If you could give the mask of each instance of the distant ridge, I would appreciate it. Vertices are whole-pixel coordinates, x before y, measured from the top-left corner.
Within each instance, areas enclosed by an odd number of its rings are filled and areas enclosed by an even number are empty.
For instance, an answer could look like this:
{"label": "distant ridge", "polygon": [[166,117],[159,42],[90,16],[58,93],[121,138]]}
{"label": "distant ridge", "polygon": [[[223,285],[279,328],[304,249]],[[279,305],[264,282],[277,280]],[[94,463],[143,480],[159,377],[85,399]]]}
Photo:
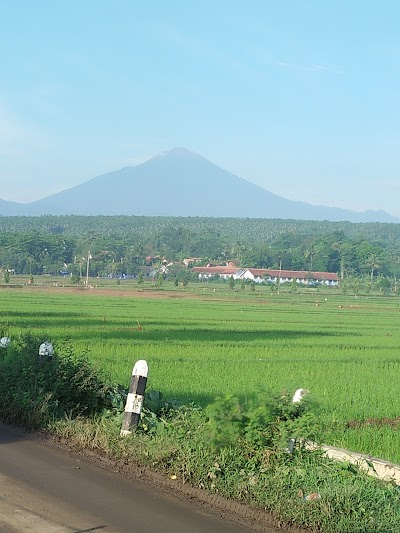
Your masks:
{"label": "distant ridge", "polygon": [[200,155],[180,147],[169,151],[160,153],[151,159],[134,167],[130,166],[98,176],[78,185],[28,204],[21,204],[0,200],[0,214],[33,216],[46,215],[114,215],[231,217],[250,218],[272,218],[361,222],[400,222],[398,218],[394,217],[382,210],[359,213],[343,209],[313,205],[284,198],[235,175],[217,166]]}

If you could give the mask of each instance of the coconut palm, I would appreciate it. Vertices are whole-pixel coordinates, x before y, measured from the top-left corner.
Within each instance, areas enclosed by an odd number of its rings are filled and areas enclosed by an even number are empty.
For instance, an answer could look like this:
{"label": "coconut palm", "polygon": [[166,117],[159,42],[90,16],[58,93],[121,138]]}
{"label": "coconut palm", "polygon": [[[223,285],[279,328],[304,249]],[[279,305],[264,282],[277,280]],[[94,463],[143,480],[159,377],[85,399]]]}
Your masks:
{"label": "coconut palm", "polygon": [[370,278],[371,284],[373,281],[374,274],[381,266],[379,261],[379,257],[376,254],[372,253],[368,257],[366,265],[371,269],[370,274]]}

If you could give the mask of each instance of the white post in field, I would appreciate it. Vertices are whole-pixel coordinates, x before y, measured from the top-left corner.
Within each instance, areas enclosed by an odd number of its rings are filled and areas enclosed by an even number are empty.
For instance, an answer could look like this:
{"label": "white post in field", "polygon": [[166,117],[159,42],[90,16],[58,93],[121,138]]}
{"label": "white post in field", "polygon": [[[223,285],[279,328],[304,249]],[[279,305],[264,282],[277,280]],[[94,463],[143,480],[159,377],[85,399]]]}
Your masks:
{"label": "white post in field", "polygon": [[45,341],[40,345],[39,350],[39,355],[40,359],[47,358],[50,360],[53,358],[54,354],[54,350],[53,346],[49,341]]}
{"label": "white post in field", "polygon": [[0,347],[3,348],[8,348],[10,346],[11,340],[9,337],[5,336],[0,339]]}

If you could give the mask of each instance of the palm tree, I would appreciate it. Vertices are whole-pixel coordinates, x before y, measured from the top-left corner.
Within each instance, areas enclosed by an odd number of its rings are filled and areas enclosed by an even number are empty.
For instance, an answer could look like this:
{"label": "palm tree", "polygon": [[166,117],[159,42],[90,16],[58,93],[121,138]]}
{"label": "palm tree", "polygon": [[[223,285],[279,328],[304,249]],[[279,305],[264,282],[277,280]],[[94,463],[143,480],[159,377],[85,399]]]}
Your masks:
{"label": "palm tree", "polygon": [[339,255],[340,265],[340,278],[343,282],[344,277],[345,265],[344,256],[342,252],[342,243],[338,242],[334,242],[333,244],[332,242],[331,248],[335,251],[337,251]]}
{"label": "palm tree", "polygon": [[381,265],[380,265],[378,256],[377,255],[372,253],[368,258],[366,265],[369,266],[371,270],[370,275],[370,280],[372,284],[373,280],[373,279],[375,271],[379,269]]}
{"label": "palm tree", "polygon": [[239,265],[242,265],[243,259],[243,254],[246,249],[246,247],[243,243],[239,241],[235,241],[232,246],[231,251],[231,256],[237,261]]}
{"label": "palm tree", "polygon": [[304,254],[304,256],[307,262],[309,259],[309,264],[310,268],[308,270],[312,271],[313,267],[313,259],[316,254],[316,251],[314,246],[312,243],[305,249]]}

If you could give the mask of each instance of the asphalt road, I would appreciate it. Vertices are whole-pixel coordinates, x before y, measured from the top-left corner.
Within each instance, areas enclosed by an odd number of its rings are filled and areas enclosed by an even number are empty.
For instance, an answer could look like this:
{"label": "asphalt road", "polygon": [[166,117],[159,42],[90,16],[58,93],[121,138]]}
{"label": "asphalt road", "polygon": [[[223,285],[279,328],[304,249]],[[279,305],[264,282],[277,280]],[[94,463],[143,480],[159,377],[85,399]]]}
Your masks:
{"label": "asphalt road", "polygon": [[[143,482],[127,479],[80,458],[68,455],[19,431],[0,424],[0,533],[28,532],[33,533],[83,533],[88,532],[117,533],[253,533],[260,530],[256,525],[240,522],[238,518],[183,499],[167,493],[162,489]],[[264,526],[263,531],[274,533]]]}

